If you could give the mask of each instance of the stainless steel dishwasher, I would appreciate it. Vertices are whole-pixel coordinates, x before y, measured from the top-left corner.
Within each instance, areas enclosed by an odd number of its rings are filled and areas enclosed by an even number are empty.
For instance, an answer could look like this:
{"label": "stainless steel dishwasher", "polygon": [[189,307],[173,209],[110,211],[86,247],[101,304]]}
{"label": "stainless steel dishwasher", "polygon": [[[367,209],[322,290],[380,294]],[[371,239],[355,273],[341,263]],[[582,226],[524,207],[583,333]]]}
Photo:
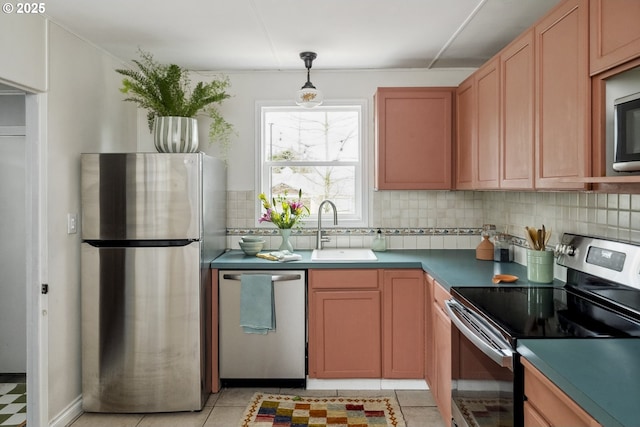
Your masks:
{"label": "stainless steel dishwasher", "polygon": [[[219,272],[219,371],[222,386],[259,386],[276,385],[288,387],[304,387],[306,383],[306,275],[304,270],[257,271],[232,271],[224,270]],[[274,289],[276,329],[264,335],[245,333],[240,325],[240,311],[241,279],[243,274],[271,274]]]}

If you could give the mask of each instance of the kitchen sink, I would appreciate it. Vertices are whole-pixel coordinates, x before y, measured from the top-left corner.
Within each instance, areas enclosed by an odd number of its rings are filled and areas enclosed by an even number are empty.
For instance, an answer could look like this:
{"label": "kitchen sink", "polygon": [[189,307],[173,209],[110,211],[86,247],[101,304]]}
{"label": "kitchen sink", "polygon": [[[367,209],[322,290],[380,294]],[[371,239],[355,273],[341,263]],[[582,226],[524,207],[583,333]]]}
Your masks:
{"label": "kitchen sink", "polygon": [[376,256],[371,249],[357,248],[328,248],[323,250],[314,249],[311,256],[311,261],[326,262],[356,262],[354,261],[363,262],[373,262],[378,260]]}

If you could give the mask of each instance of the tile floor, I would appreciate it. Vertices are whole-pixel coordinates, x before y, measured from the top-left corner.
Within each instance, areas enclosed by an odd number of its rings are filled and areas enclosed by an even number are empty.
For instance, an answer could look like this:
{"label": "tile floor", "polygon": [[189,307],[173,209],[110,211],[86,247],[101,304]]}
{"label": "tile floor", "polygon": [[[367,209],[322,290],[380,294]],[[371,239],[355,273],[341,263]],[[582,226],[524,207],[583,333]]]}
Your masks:
{"label": "tile floor", "polygon": [[0,373],[0,426],[16,426],[22,424],[26,419],[26,374],[10,374]]}
{"label": "tile floor", "polygon": [[275,393],[311,396],[369,396],[394,395],[399,402],[407,427],[445,427],[430,391],[400,390],[363,391],[355,390],[317,390],[262,388],[258,389],[248,388],[224,388],[220,393],[212,394],[202,411],[198,412],[151,414],[106,414],[84,413],[67,427],[221,427],[236,427],[251,397],[258,391]]}

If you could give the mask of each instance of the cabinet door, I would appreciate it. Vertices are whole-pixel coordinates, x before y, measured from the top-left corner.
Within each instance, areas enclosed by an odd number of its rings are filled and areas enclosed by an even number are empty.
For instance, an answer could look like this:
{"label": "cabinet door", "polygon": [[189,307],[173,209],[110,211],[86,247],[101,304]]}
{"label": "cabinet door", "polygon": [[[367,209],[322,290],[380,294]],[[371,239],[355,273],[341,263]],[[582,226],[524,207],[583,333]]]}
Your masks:
{"label": "cabinet door", "polygon": [[539,414],[533,406],[529,402],[525,401],[523,407],[524,427],[552,427],[544,418],[541,414]]}
{"label": "cabinet door", "polygon": [[590,84],[588,69],[588,0],[569,0],[562,3],[535,26],[537,100],[536,101],[536,144],[535,187],[554,189],[584,189],[585,184],[567,182],[566,178],[583,178],[590,173]]}
{"label": "cabinet door", "polygon": [[211,349],[211,360],[206,362],[211,366],[207,366],[206,370],[210,372],[207,376],[211,382],[210,387],[211,392],[216,393],[220,391],[219,362],[218,344],[219,342],[218,337],[219,325],[218,321],[219,317],[219,293],[218,270],[213,268],[210,272],[211,276],[211,285],[207,301],[211,306],[207,308],[207,312],[211,313],[211,318],[207,320],[207,329],[210,333],[207,338],[206,343]]}
{"label": "cabinet door", "polygon": [[500,56],[502,110],[501,115],[501,130],[500,187],[506,189],[533,189],[534,139],[534,66],[533,31],[529,30],[505,48]]}
{"label": "cabinet door", "polygon": [[475,74],[461,83],[456,92],[456,152],[455,156],[456,160],[456,169],[455,173],[456,179],[455,185],[456,189],[475,189],[474,177],[476,174],[476,167],[477,163],[476,154],[476,118]]}
{"label": "cabinet door", "polygon": [[590,71],[593,75],[636,58],[640,55],[640,15],[640,2],[636,0],[590,0]]}
{"label": "cabinet door", "polygon": [[452,367],[452,351],[451,322],[448,316],[444,310],[444,301],[449,299],[450,295],[437,281],[433,280],[431,289],[433,298],[431,302],[433,317],[433,343],[434,373],[435,378],[432,387],[432,391],[443,420],[449,425],[451,418],[451,389]]}
{"label": "cabinet door", "polygon": [[[435,351],[435,368],[436,381],[435,398],[442,417],[447,423],[451,418],[451,377],[452,373],[451,368],[452,349],[451,342],[451,323],[449,317],[438,303],[434,302],[434,327],[435,335],[434,339]],[[436,291],[439,286],[436,281]]]}
{"label": "cabinet door", "polygon": [[381,358],[380,291],[355,291],[311,291],[309,306],[309,376],[313,378],[381,378]]}
{"label": "cabinet door", "polygon": [[435,390],[436,386],[435,382],[436,378],[435,373],[435,339],[434,304],[433,287],[434,279],[425,272],[426,287],[425,306],[425,378],[431,390]]}
{"label": "cabinet door", "polygon": [[495,58],[486,64],[475,73],[476,77],[475,81],[477,102],[476,126],[476,141],[477,159],[475,181],[476,189],[497,189],[500,185],[499,179],[500,119],[500,71],[499,60]]}
{"label": "cabinet door", "polygon": [[405,189],[451,189],[452,183],[451,171],[452,157],[452,116],[453,88],[379,88],[376,94],[376,188],[382,190]]}
{"label": "cabinet door", "polygon": [[553,426],[582,426],[597,427],[601,425],[546,377],[525,358],[520,358],[524,369],[524,392],[527,403],[531,406],[528,415],[525,411],[525,427],[535,427],[540,425],[545,426],[545,422]]}
{"label": "cabinet door", "polygon": [[312,269],[308,271],[309,279],[309,283],[312,290],[325,289],[337,290],[372,289],[379,289],[379,277],[381,270],[373,269]]}
{"label": "cabinet door", "polygon": [[424,291],[425,287],[422,270],[385,270],[383,285],[383,378],[407,378],[420,379],[424,377]]}

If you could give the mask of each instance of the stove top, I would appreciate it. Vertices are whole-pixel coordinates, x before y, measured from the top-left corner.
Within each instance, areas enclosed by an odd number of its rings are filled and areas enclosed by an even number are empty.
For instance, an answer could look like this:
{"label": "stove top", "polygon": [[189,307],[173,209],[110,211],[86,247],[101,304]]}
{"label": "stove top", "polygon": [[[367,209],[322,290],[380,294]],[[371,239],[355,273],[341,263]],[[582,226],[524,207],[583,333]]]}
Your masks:
{"label": "stove top", "polygon": [[473,311],[479,312],[497,328],[505,338],[515,345],[515,340],[523,338],[574,338],[597,337],[640,337],[640,322],[624,316],[599,303],[587,299],[583,296],[566,288],[533,286],[529,287],[455,287],[451,289],[451,296]]}
{"label": "stove top", "polygon": [[567,267],[567,284],[563,287],[542,286],[462,287],[453,287],[451,291],[452,297],[487,320],[514,346],[517,339],[531,338],[640,337],[640,246],[631,243],[614,241],[565,233],[556,251],[557,263]]}

